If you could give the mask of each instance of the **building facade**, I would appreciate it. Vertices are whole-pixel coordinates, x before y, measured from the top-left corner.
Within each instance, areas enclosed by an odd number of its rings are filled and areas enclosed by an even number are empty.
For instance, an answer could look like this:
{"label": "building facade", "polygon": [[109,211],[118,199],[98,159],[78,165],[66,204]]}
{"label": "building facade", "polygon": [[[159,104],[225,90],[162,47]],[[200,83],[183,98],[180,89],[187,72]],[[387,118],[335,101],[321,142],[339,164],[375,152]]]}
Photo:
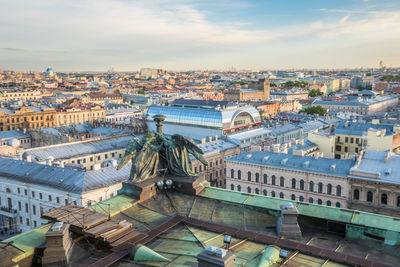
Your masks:
{"label": "building facade", "polygon": [[252,81],[248,83],[248,89],[244,89],[238,88],[229,90],[224,93],[224,101],[238,102],[251,100],[252,101],[268,101],[270,98],[270,83],[268,78],[264,78],[257,81]]}
{"label": "building facade", "polygon": [[353,165],[354,161],[350,160],[340,160],[293,155],[281,153],[282,154],[267,152],[244,152],[239,155],[232,157],[226,160],[227,168],[227,189],[238,191],[275,197],[330,206],[342,207],[346,208],[349,197],[349,183],[347,177],[348,171]]}

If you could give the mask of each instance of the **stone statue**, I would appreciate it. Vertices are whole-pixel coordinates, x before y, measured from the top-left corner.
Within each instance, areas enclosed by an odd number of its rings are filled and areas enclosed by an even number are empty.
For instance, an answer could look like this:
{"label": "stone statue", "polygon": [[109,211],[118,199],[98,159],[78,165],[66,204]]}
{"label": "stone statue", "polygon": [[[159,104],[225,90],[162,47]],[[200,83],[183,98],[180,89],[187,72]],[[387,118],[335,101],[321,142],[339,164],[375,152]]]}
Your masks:
{"label": "stone statue", "polygon": [[118,170],[131,160],[132,164],[130,175],[130,181],[134,180],[141,181],[160,175],[191,176],[196,176],[192,171],[192,166],[189,154],[192,154],[196,159],[200,160],[203,164],[208,165],[207,161],[203,157],[203,151],[196,145],[192,139],[179,135],[174,135],[171,137],[165,137],[162,132],[162,122],[166,117],[163,115],[155,115],[154,119],[157,123],[157,132],[154,134],[149,134],[145,136],[140,140],[136,137],[129,141],[123,158],[117,168]]}

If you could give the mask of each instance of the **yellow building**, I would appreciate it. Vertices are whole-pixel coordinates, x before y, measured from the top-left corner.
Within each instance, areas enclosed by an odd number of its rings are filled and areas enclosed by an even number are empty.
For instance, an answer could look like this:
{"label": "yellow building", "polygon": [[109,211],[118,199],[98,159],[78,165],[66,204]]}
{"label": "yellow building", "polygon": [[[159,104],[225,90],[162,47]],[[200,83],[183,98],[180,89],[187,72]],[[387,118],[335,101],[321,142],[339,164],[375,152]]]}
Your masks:
{"label": "yellow building", "polygon": [[6,102],[18,100],[36,100],[41,98],[41,92],[39,91],[4,91],[0,96],[0,102]]}
{"label": "yellow building", "polygon": [[246,89],[241,88],[235,89],[230,90],[224,93],[224,100],[228,101],[237,102],[250,100],[253,101],[268,101],[270,98],[270,83],[268,78],[264,78],[257,81],[251,82],[248,84],[248,88]]}
{"label": "yellow building", "polygon": [[97,105],[82,105],[78,106],[73,106],[69,107],[61,108],[57,110],[57,121],[56,119],[57,126],[63,126],[81,124],[86,123],[90,123],[94,121],[104,121],[106,116],[106,111],[104,107]]}
{"label": "yellow building", "polygon": [[335,147],[335,136],[331,135],[330,133],[316,130],[315,131],[309,132],[308,135],[308,140],[317,145],[318,145],[319,151],[323,153],[325,157],[332,158],[334,157]]}
{"label": "yellow building", "polygon": [[56,110],[53,108],[42,109],[36,106],[29,106],[27,107],[23,107],[19,110],[15,110],[3,108],[0,109],[0,129],[3,131],[12,130],[35,129],[41,128],[52,127],[56,125]]}

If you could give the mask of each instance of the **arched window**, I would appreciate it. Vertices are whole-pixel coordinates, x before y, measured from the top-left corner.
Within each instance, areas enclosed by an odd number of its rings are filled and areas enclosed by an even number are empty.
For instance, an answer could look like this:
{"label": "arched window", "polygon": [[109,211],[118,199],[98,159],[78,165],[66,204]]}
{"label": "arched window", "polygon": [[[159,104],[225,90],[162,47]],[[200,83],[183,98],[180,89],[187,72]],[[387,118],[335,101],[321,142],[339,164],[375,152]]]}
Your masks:
{"label": "arched window", "polygon": [[341,186],[339,185],[337,185],[336,190],[336,194],[337,196],[341,196]]}
{"label": "arched window", "polygon": [[251,181],[251,172],[249,170],[248,175],[248,181]]}
{"label": "arched window", "polygon": [[256,173],[255,176],[255,182],[257,183],[261,182],[259,180],[259,173]]}
{"label": "arched window", "polygon": [[256,194],[259,194],[260,193],[258,188],[256,188],[255,191]]}
{"label": "arched window", "polygon": [[304,198],[305,197],[301,196],[299,197],[299,201],[304,202]]}
{"label": "arched window", "polygon": [[263,183],[266,184],[267,184],[267,174],[264,174],[263,177]]}
{"label": "arched window", "polygon": [[283,187],[284,187],[284,178],[282,175],[280,178],[280,186]]}
{"label": "arched window", "polygon": [[330,200],[327,201],[327,206],[331,206],[332,204]]}
{"label": "arched window", "polygon": [[373,193],[370,191],[368,191],[367,194],[367,202],[373,202]]}
{"label": "arched window", "polygon": [[6,192],[9,193],[11,193],[11,189],[10,188],[6,188]]}
{"label": "arched window", "polygon": [[241,192],[241,185],[238,185],[237,187],[237,191]]}
{"label": "arched window", "polygon": [[274,185],[276,184],[276,179],[275,175],[272,175],[271,180],[272,178],[272,183],[271,181],[272,185]]}
{"label": "arched window", "polygon": [[309,203],[313,203],[313,198],[311,196],[309,199]]}
{"label": "arched window", "polygon": [[305,186],[303,185],[305,185],[304,180],[300,180],[300,190],[304,190]]}
{"label": "arched window", "polygon": [[386,205],[387,205],[387,194],[382,194],[381,197],[381,204]]}
{"label": "arched window", "polygon": [[359,200],[359,190],[357,189],[356,188],[353,192],[353,199],[355,200]]}
{"label": "arched window", "polygon": [[247,187],[247,192],[250,193],[251,193],[251,187]]}
{"label": "arched window", "polygon": [[327,186],[327,194],[330,195],[332,194],[332,186],[333,185],[329,184]]}
{"label": "arched window", "polygon": [[323,191],[323,186],[322,182],[319,182],[318,185],[318,193],[322,193]]}
{"label": "arched window", "polygon": [[238,179],[241,180],[241,170],[238,170]]}
{"label": "arched window", "polygon": [[265,188],[263,191],[263,195],[266,196],[267,196],[267,190]]}
{"label": "arched window", "polygon": [[309,183],[309,191],[312,192],[314,191],[314,183],[315,182],[311,181]]}
{"label": "arched window", "polygon": [[234,184],[231,184],[231,190],[234,190]]}
{"label": "arched window", "polygon": [[338,202],[336,202],[336,207],[339,208],[340,208],[341,204]]}
{"label": "arched window", "polygon": [[231,178],[234,179],[234,169],[231,169]]}
{"label": "arched window", "polygon": [[292,189],[295,189],[296,187],[296,179],[294,178],[292,178]]}
{"label": "arched window", "polygon": [[273,197],[275,197],[275,192],[273,190],[271,193],[272,198]]}
{"label": "arched window", "polygon": [[284,197],[284,193],[282,192],[281,191],[279,195],[280,197],[281,198],[283,199]]}
{"label": "arched window", "polygon": [[322,200],[320,199],[318,199],[317,203],[320,205],[322,205]]}
{"label": "arched window", "polygon": [[293,193],[291,196],[291,200],[293,200],[293,202],[296,198],[296,197]]}

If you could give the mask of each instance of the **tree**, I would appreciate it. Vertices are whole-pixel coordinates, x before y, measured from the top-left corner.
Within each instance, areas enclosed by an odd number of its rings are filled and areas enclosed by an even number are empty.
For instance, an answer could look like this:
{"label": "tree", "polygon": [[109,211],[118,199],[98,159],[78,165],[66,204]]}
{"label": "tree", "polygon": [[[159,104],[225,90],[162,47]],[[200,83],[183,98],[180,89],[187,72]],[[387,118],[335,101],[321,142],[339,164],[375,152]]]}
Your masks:
{"label": "tree", "polygon": [[325,115],[326,111],[320,106],[311,106],[313,107],[309,107],[304,109],[299,112],[301,113],[305,113],[311,115],[318,115],[322,116]]}
{"label": "tree", "polygon": [[284,87],[288,87],[292,86],[295,87],[299,87],[303,88],[307,86],[308,84],[307,82],[293,81],[287,81],[289,82],[285,82],[283,85]]}
{"label": "tree", "polygon": [[145,94],[145,90],[138,90],[138,94],[140,94],[144,95]]}
{"label": "tree", "polygon": [[319,96],[323,94],[319,89],[312,89],[311,91],[310,89],[308,96],[310,97],[314,97]]}

